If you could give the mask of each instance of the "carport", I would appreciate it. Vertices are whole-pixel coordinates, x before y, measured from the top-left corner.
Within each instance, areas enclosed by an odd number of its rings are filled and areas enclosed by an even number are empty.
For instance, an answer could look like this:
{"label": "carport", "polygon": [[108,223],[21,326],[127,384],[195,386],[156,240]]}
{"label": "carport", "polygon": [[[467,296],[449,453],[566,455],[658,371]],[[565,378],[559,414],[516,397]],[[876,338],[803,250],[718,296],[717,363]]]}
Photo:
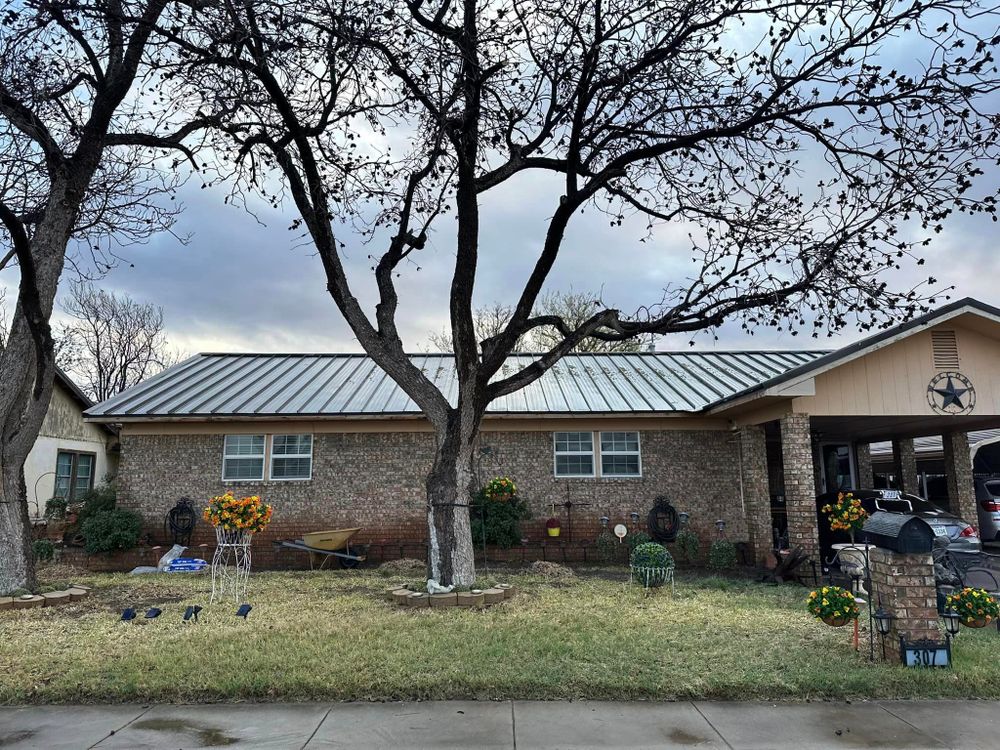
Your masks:
{"label": "carport", "polygon": [[941,435],[950,509],[975,525],[977,513],[967,433],[1000,427],[1000,309],[967,298],[828,354],[717,405],[711,413],[727,417],[739,435],[743,501],[751,545],[758,562],[766,562],[776,542],[775,527],[787,526],[786,539],[776,540],[818,557],[816,495],[826,491],[874,486],[870,444],[889,440],[893,447],[894,472],[902,490],[919,493],[913,439]]}

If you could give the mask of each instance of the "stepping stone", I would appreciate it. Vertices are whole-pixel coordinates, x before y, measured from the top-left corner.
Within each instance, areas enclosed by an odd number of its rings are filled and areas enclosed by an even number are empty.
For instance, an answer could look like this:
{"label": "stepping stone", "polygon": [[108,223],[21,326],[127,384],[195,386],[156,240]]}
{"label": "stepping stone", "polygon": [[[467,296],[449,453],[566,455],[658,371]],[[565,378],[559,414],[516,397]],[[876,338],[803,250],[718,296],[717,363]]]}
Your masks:
{"label": "stepping stone", "polygon": [[456,605],[462,607],[482,607],[485,603],[485,596],[483,591],[478,590],[474,590],[470,592],[461,592],[457,594]]}
{"label": "stepping stone", "polygon": [[505,593],[503,589],[497,588],[491,588],[483,591],[484,599],[484,604],[489,605],[496,604],[503,601],[505,597]]}
{"label": "stepping stone", "polygon": [[13,598],[8,596],[9,597],[0,597],[0,611],[14,608],[13,607]]}
{"label": "stepping stone", "polygon": [[430,606],[430,598],[426,593],[420,592],[415,592],[410,594],[407,600],[408,607],[426,607]]}
{"label": "stepping stone", "polygon": [[407,589],[396,589],[391,592],[391,598],[396,604],[405,605],[408,603],[408,599],[413,592]]}
{"label": "stepping stone", "polygon": [[74,586],[67,591],[72,601],[75,601],[83,599],[89,596],[89,591],[78,587]]}
{"label": "stepping stone", "polygon": [[70,595],[68,591],[58,591],[41,594],[44,600],[43,605],[47,607],[59,605],[70,601]]}
{"label": "stepping stone", "polygon": [[430,596],[430,607],[451,607],[456,605],[457,597],[456,592],[446,593],[434,594]]}
{"label": "stepping stone", "polygon": [[13,600],[13,609],[26,609],[43,606],[45,599],[41,596],[29,596],[27,597],[18,597]]}

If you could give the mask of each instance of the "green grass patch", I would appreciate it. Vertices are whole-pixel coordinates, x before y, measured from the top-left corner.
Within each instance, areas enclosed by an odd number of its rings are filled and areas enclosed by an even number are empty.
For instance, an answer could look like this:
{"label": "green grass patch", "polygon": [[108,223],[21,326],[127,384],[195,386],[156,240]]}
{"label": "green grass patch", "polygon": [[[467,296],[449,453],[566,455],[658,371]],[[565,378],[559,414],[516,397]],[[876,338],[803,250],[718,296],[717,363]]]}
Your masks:
{"label": "green grass patch", "polygon": [[[170,702],[260,700],[527,699],[693,699],[919,698],[956,697],[1000,698],[1000,637],[992,627],[979,632],[964,630],[954,646],[954,670],[919,671],[870,663],[851,648],[849,627],[832,629],[807,616],[804,588],[679,575],[676,595],[662,589],[649,597],[621,580],[589,575],[554,581],[526,575],[503,576],[521,589],[514,599],[485,610],[399,608],[381,596],[387,587],[404,579],[367,571],[264,573],[252,575],[249,601],[255,606],[247,622],[234,616],[235,605],[207,605],[210,582],[207,577],[96,575],[77,581],[95,587],[90,598],[59,607],[0,612],[0,702]],[[155,621],[117,622],[125,606],[163,608],[164,614]],[[184,606],[196,603],[205,606],[200,626],[181,625]]]}

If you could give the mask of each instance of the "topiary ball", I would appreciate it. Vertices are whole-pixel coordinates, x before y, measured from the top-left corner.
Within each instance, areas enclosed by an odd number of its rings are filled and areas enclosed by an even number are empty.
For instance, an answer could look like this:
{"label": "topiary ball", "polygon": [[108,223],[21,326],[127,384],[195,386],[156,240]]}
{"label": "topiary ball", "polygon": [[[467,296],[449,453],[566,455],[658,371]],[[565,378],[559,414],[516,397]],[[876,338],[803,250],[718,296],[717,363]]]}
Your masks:
{"label": "topiary ball", "polygon": [[630,563],[633,567],[656,568],[667,568],[674,567],[674,561],[671,555],[663,545],[653,542],[648,542],[637,545],[633,550],[630,557]]}

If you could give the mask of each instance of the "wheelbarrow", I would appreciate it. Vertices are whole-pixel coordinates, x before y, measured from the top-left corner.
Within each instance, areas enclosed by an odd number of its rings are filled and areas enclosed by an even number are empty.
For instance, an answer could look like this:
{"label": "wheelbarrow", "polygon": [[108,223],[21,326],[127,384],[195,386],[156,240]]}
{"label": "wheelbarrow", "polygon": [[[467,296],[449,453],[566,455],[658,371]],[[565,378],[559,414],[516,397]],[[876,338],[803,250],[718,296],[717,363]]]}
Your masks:
{"label": "wheelbarrow", "polygon": [[316,560],[322,558],[318,569],[323,569],[331,559],[336,559],[342,569],[353,569],[366,560],[369,545],[350,544],[350,540],[361,528],[347,528],[305,533],[301,539],[274,541],[275,548],[289,548],[309,553],[310,569],[314,569]]}

